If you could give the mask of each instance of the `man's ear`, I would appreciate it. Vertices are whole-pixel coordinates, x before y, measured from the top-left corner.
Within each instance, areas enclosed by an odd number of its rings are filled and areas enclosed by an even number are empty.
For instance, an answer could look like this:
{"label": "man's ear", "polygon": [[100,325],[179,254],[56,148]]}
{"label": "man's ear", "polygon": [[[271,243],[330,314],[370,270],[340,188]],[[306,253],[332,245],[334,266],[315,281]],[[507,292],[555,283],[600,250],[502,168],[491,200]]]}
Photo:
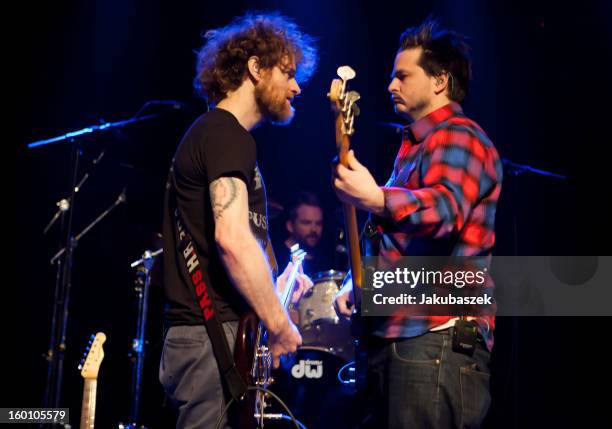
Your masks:
{"label": "man's ear", "polygon": [[[436,94],[439,94],[443,92],[448,88],[449,80],[449,73],[447,72],[443,72],[439,75],[434,77],[434,90]],[[450,90],[449,92],[446,94],[450,94]]]}
{"label": "man's ear", "polygon": [[259,61],[259,57],[253,56],[248,59],[247,65],[250,77],[254,80],[255,83],[259,82],[260,79],[261,81],[261,70]]}

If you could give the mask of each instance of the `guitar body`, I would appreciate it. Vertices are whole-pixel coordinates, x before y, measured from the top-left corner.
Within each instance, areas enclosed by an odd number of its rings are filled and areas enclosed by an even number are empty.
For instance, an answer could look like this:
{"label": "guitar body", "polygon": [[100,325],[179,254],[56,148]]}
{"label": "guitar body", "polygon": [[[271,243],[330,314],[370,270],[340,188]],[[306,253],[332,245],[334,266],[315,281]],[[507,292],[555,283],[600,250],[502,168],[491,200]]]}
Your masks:
{"label": "guitar body", "polygon": [[[249,386],[254,385],[252,370],[254,362],[254,351],[256,347],[256,338],[260,320],[253,311],[250,311],[242,316],[239,322],[234,352],[234,358],[237,369],[242,378],[246,381]],[[255,397],[254,392],[249,391],[244,399],[238,405],[238,411],[236,414],[236,427],[248,429],[256,429],[256,421],[253,415],[253,411],[255,406]]]}

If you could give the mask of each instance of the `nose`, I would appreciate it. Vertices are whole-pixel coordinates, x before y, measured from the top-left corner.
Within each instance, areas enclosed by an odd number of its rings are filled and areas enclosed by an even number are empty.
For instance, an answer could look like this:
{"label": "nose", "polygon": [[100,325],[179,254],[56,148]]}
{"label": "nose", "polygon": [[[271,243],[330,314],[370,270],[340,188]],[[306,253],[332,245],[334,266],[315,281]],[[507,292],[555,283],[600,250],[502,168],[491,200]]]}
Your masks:
{"label": "nose", "polygon": [[395,84],[397,79],[395,78],[393,78],[388,86],[388,92],[393,93],[396,87],[396,85]]}
{"label": "nose", "polygon": [[301,91],[301,89],[299,86],[299,85],[295,79],[292,79],[291,83],[291,87],[290,89],[292,93],[296,96],[300,95]]}

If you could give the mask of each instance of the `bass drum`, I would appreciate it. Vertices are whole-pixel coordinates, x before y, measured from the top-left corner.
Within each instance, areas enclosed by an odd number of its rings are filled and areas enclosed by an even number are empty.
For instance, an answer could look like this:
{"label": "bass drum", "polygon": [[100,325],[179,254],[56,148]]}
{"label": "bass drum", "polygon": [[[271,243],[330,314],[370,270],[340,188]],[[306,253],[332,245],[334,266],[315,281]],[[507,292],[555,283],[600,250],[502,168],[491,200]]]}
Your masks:
{"label": "bass drum", "polygon": [[298,306],[299,314],[299,326],[304,345],[324,348],[348,361],[353,360],[353,342],[349,320],[338,317],[333,306],[334,297],[340,289],[346,273],[340,271],[330,270],[317,273],[313,276],[313,286],[301,299]]}
{"label": "bass drum", "polygon": [[[344,385],[338,378],[338,372],[346,365],[346,361],[324,348],[307,346],[303,346],[291,357],[281,360],[281,366],[271,372],[275,382],[269,387],[289,408],[295,417],[309,429],[350,428],[354,427],[354,413],[356,391],[354,385]],[[275,421],[267,420],[265,427],[282,428],[293,428],[296,426],[289,420]],[[270,412],[287,414],[274,399],[270,398]]]}

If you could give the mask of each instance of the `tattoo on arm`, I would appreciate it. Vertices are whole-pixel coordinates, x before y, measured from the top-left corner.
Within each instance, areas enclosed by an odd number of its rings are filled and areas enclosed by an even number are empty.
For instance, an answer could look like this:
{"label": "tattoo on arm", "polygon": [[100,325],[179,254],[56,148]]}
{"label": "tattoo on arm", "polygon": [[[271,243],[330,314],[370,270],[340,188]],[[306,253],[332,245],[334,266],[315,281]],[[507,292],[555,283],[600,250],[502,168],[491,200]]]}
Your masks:
{"label": "tattoo on arm", "polygon": [[210,183],[210,196],[215,220],[220,218],[225,210],[226,210],[237,200],[239,189],[236,183],[237,179],[229,177],[222,177]]}

